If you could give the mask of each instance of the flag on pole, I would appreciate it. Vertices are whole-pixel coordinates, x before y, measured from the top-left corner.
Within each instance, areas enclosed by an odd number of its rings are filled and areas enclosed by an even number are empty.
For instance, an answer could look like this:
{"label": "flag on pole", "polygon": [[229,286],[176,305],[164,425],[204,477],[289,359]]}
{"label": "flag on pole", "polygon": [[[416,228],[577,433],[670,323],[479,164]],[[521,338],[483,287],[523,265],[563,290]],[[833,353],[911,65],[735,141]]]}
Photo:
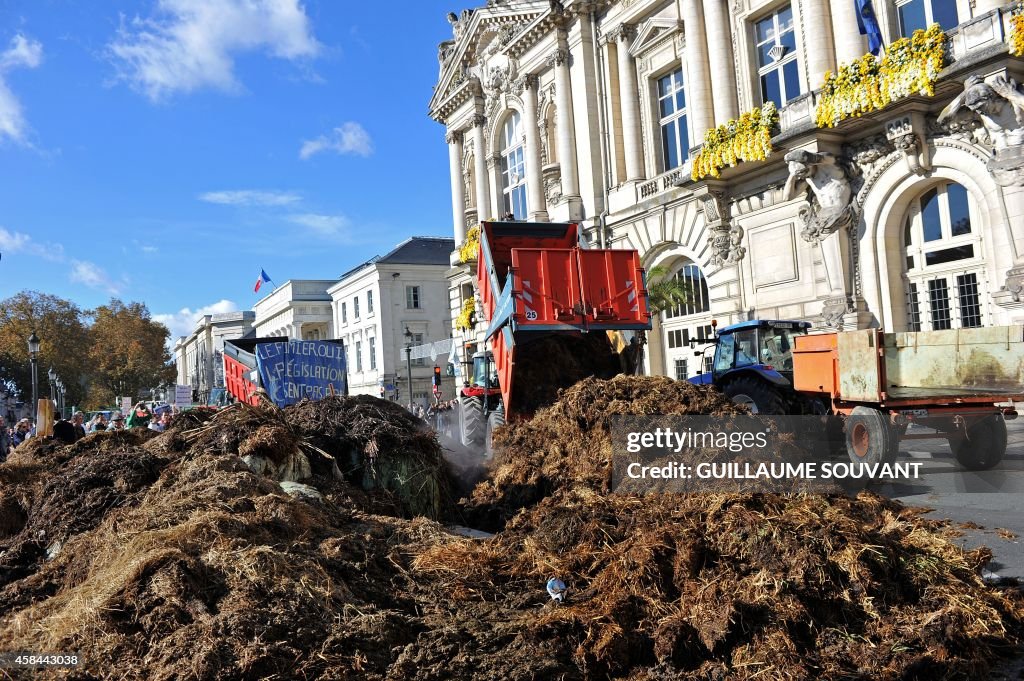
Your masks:
{"label": "flag on pole", "polygon": [[860,34],[868,36],[869,46],[869,52],[877,57],[883,44],[883,39],[879,23],[875,14],[871,0],[855,0],[858,26]]}
{"label": "flag on pole", "polygon": [[264,282],[270,282],[272,281],[267,273],[261,267],[261,272],[260,276],[255,283],[254,292],[259,292],[261,287]]}

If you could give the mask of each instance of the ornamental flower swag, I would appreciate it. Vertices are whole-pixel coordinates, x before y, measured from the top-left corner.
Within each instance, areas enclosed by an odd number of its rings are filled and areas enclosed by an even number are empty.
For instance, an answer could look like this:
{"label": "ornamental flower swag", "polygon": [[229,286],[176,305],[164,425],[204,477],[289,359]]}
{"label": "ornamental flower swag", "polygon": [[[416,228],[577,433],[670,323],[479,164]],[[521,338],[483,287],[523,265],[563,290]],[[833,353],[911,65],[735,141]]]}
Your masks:
{"label": "ornamental flower swag", "polygon": [[765,160],[772,152],[771,134],[779,119],[775,104],[770,101],[761,108],[744,113],[738,118],[706,131],[702,148],[693,161],[691,176],[694,181],[710,176],[719,178],[721,169],[734,166],[743,161]]}
{"label": "ornamental flower swag", "polygon": [[1019,3],[1015,8],[1010,20],[1011,26],[1011,31],[1009,37],[1009,53],[1013,56],[1020,57],[1024,56],[1024,3]]}
{"label": "ornamental flower swag", "polygon": [[458,248],[460,262],[465,263],[476,262],[478,257],[481,229],[479,224],[470,229],[467,234],[466,239]]}
{"label": "ornamental flower swag", "polygon": [[474,326],[476,321],[475,316],[475,300],[472,298],[468,298],[463,303],[460,313],[457,317],[455,325],[457,329],[467,331],[471,330]]}
{"label": "ornamental flower swag", "polygon": [[816,122],[819,127],[834,127],[842,120],[885,108],[891,102],[916,94],[932,96],[939,73],[945,65],[946,36],[938,24],[933,24],[926,30],[916,30],[911,38],[901,38],[890,45],[881,59],[869,54],[849,64],[840,65],[836,73],[826,72],[816,111]]}

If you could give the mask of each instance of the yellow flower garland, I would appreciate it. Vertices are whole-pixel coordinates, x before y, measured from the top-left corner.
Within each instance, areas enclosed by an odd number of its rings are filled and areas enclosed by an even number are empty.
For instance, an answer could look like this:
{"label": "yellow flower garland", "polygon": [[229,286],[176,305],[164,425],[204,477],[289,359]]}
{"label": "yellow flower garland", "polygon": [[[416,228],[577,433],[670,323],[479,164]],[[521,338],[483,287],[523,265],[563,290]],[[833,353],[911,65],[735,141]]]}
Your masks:
{"label": "yellow flower garland", "polygon": [[480,225],[476,225],[468,231],[465,242],[459,246],[459,253],[460,261],[464,263],[473,262],[477,260],[479,249],[481,229]]}
{"label": "yellow flower garland", "polygon": [[455,325],[457,329],[469,331],[473,328],[474,324],[475,306],[475,302],[473,298],[464,300],[461,311],[456,320]]}
{"label": "yellow flower garland", "polygon": [[1013,56],[1019,57],[1024,56],[1024,3],[1017,6],[1010,19],[1011,27],[1011,32],[1009,38],[1009,53]]}
{"label": "yellow flower garland", "polygon": [[771,131],[778,122],[778,112],[773,102],[770,101],[761,108],[744,113],[738,118],[706,131],[702,148],[693,161],[691,176],[695,181],[708,176],[719,177],[722,168],[734,166],[743,161],[765,160],[772,152]]}
{"label": "yellow flower garland", "polygon": [[902,38],[890,44],[882,60],[868,54],[850,64],[842,64],[835,73],[827,72],[816,111],[816,122],[819,127],[834,127],[842,120],[885,108],[891,102],[916,94],[933,96],[935,83],[939,73],[945,65],[945,49],[946,37],[939,24],[933,24],[926,30],[917,30],[911,38]]}

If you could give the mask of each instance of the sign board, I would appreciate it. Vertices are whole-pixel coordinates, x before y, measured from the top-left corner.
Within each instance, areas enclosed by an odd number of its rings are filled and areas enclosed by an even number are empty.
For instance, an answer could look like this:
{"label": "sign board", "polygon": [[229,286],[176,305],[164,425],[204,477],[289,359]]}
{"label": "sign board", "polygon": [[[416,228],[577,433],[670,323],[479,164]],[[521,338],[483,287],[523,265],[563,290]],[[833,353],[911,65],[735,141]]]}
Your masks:
{"label": "sign board", "polygon": [[131,410],[133,405],[132,398],[130,397],[122,397],[121,402],[121,411],[123,415],[127,416]]}
{"label": "sign board", "polygon": [[192,389],[191,385],[184,385],[178,384],[175,386],[174,397],[174,404],[180,408],[188,408],[192,406]]}
{"label": "sign board", "polygon": [[316,400],[333,395],[347,395],[347,373],[345,361],[345,349],[342,343],[321,341],[289,341],[273,343],[261,343],[256,348],[256,362],[262,386],[276,405],[284,407],[305,398]]}

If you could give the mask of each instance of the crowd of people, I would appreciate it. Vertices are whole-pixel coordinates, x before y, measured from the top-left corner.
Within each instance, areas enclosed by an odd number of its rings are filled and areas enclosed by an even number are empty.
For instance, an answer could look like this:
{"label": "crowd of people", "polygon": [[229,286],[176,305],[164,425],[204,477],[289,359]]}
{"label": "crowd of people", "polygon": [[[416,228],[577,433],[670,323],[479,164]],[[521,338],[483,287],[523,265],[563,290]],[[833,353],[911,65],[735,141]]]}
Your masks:
{"label": "crowd of people", "polygon": [[[104,431],[115,431],[136,428],[146,428],[158,432],[163,432],[173,423],[174,411],[168,406],[154,410],[144,402],[138,402],[129,411],[127,417],[119,411],[97,412],[86,424],[84,411],[75,411],[69,419],[57,419],[53,424],[52,437],[70,445],[89,434]],[[0,415],[0,462],[5,460],[12,449],[19,446],[29,439],[36,436],[36,426],[32,418],[22,418],[12,426],[8,426],[4,418]]]}

